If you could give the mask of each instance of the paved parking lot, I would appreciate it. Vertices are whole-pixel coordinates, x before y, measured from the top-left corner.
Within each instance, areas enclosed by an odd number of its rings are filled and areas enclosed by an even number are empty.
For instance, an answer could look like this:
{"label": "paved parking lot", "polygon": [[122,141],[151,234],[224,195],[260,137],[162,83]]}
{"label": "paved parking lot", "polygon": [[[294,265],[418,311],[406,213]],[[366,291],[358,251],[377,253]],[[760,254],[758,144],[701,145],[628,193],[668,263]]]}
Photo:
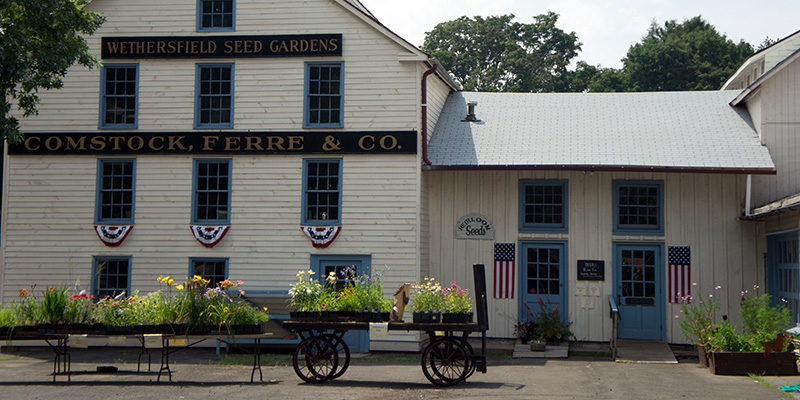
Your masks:
{"label": "paved parking lot", "polygon": [[[636,364],[616,363],[600,358],[572,358],[564,360],[516,360],[498,352],[490,355],[488,374],[477,373],[466,382],[452,388],[441,388],[431,385],[424,377],[419,366],[418,355],[402,353],[372,354],[354,359],[347,373],[335,381],[314,385],[304,383],[294,374],[288,354],[264,354],[264,381],[250,384],[249,379],[252,366],[246,354],[219,358],[212,349],[193,349],[176,353],[172,358],[173,382],[156,383],[156,373],[135,374],[137,351],[133,349],[77,350],[72,351],[72,380],[66,383],[66,376],[57,376],[57,383],[52,383],[52,352],[48,349],[28,349],[0,352],[0,392],[3,398],[50,399],[56,398],[185,399],[291,398],[296,399],[459,399],[467,398],[498,399],[769,399],[793,398],[749,377],[715,376],[694,363],[664,364]],[[800,376],[794,377],[766,377],[766,383],[776,386],[800,383]],[[87,373],[96,370],[97,365],[115,365],[120,371],[113,374]],[[158,370],[158,356],[153,353],[153,370]]]}

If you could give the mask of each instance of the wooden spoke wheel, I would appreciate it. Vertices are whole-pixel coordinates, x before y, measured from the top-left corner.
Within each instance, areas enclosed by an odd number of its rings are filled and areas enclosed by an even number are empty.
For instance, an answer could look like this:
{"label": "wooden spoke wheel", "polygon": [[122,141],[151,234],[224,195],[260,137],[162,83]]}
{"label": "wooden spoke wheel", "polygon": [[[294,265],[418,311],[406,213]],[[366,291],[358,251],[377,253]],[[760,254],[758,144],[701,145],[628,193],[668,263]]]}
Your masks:
{"label": "wooden spoke wheel", "polygon": [[324,334],[320,336],[331,342],[335,349],[338,356],[339,362],[330,379],[335,379],[343,375],[349,366],[351,355],[349,348],[343,339],[343,338],[333,334]]}
{"label": "wooden spoke wheel", "polygon": [[466,349],[459,342],[452,338],[442,338],[435,341],[428,346],[423,353],[422,358],[422,369],[425,376],[432,384],[439,386],[451,386],[459,383],[466,378],[470,365],[469,356]]}
{"label": "wooden spoke wheel", "polygon": [[329,340],[322,337],[309,337],[300,342],[296,348],[292,357],[293,367],[297,375],[303,380],[310,383],[320,383],[332,378],[338,367],[339,358],[335,347]]}

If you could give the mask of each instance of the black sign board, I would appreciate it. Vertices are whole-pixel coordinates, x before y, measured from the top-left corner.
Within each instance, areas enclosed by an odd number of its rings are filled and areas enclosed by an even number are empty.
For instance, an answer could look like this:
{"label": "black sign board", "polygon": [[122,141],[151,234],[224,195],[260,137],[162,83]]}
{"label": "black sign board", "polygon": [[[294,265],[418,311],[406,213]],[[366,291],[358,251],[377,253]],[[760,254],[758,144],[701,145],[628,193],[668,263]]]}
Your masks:
{"label": "black sign board", "polygon": [[173,132],[148,133],[132,131],[128,132],[58,133],[25,133],[24,142],[9,145],[8,152],[13,155],[22,154],[54,155],[59,154],[79,155],[84,154],[332,154],[416,154],[417,144],[417,131],[331,132]]}
{"label": "black sign board", "polygon": [[601,281],[605,279],[605,272],[604,261],[600,260],[578,260],[578,264],[577,277],[578,280],[586,280]]}
{"label": "black sign board", "polygon": [[222,36],[171,36],[149,37],[102,37],[102,59],[128,59],[223,58],[264,57],[342,56],[342,34],[306,34],[304,35],[258,35]]}
{"label": "black sign board", "polygon": [[630,297],[625,299],[625,304],[628,305],[654,305],[655,302],[653,298],[642,298]]}

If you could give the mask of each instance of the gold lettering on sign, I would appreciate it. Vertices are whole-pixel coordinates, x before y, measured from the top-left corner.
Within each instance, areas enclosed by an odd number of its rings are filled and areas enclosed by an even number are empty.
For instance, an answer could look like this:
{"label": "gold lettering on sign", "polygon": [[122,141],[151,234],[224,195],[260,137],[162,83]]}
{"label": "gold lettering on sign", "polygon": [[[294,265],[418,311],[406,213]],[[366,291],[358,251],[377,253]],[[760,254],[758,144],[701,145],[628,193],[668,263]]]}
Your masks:
{"label": "gold lettering on sign", "polygon": [[322,147],[324,151],[340,150],[340,141],[336,140],[334,136],[330,135],[325,137],[325,142]]}
{"label": "gold lettering on sign", "polygon": [[[380,143],[379,141],[381,147],[385,150],[391,150],[397,147],[398,143],[397,139],[393,136],[392,135],[388,135],[381,138]],[[387,138],[388,140],[388,145],[387,142]]]}
{"label": "gold lettering on sign", "polygon": [[128,147],[130,150],[137,151],[143,148],[144,146],[144,141],[141,137],[137,136],[133,136],[128,139]]}
{"label": "gold lettering on sign", "polygon": [[158,54],[162,54],[165,53],[165,49],[166,43],[163,41],[159,41],[157,45],[157,52]]}
{"label": "gold lettering on sign", "polygon": [[303,139],[305,139],[301,136],[290,136],[288,137],[289,141],[289,146],[288,150],[303,150],[304,146]]}
{"label": "gold lettering on sign", "polygon": [[66,150],[72,150],[70,149],[81,150],[85,150],[85,141],[86,137],[84,136],[80,137],[76,142],[71,136],[67,136],[67,145]]}
{"label": "gold lettering on sign", "polygon": [[202,149],[204,151],[208,151],[213,150],[211,146],[215,144],[219,138],[219,136],[204,136],[204,145]]}
{"label": "gold lettering on sign", "polygon": [[[52,151],[56,151],[60,148],[62,144],[61,139],[55,136],[52,136],[45,140],[45,146],[48,150]],[[53,144],[54,140],[56,144],[54,146]]]}
{"label": "gold lettering on sign", "polygon": [[168,139],[169,139],[168,150],[175,150],[176,147],[180,149],[181,150],[187,150],[185,146],[181,143],[181,140],[185,138],[185,136],[169,136]]}
{"label": "gold lettering on sign", "polygon": [[[29,138],[25,140],[25,148],[30,151],[35,151],[39,149],[40,147],[40,143],[41,139],[37,137],[29,137]],[[32,144],[35,139],[37,143],[34,145]]]}
{"label": "gold lettering on sign", "polygon": [[104,141],[102,136],[95,136],[91,139],[90,143],[91,141],[90,149],[93,150],[101,150],[105,149],[106,145],[105,141]]}
{"label": "gold lettering on sign", "polygon": [[[374,136],[370,135],[365,135],[360,138],[358,142],[359,147],[363,150],[369,151],[375,148],[375,140]],[[365,140],[369,138],[369,145],[365,145]]]}
{"label": "gold lettering on sign", "polygon": [[267,150],[276,150],[274,149],[282,150],[286,150],[283,146],[284,140],[282,137],[272,136],[268,136],[267,139],[268,143],[267,148]]}
{"label": "gold lettering on sign", "polygon": [[254,150],[264,150],[264,149],[261,145],[262,139],[258,137],[246,137],[246,146],[245,150],[249,151]]}
{"label": "gold lettering on sign", "polygon": [[[164,138],[160,136],[153,136],[148,142],[148,147],[152,150],[159,151],[163,149],[164,145]],[[156,140],[160,140],[161,144],[157,146],[155,145]]]}
{"label": "gold lettering on sign", "polygon": [[225,146],[225,151],[238,150],[240,149],[240,145],[239,142],[240,138],[238,137],[226,137],[225,140],[226,145]]}
{"label": "gold lettering on sign", "polygon": [[111,141],[113,141],[113,145],[112,150],[121,150],[120,146],[119,145],[120,140],[124,140],[125,138],[121,136],[114,136],[107,138]]}

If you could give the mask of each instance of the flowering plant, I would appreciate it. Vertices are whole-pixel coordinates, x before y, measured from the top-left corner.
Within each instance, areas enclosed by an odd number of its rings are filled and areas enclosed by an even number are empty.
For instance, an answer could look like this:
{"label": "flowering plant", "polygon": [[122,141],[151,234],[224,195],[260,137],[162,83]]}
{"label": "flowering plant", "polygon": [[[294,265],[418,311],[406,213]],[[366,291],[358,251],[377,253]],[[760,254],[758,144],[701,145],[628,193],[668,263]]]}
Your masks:
{"label": "flowering plant", "polygon": [[450,313],[468,313],[472,311],[472,304],[469,295],[469,289],[462,289],[455,281],[451,281],[451,286],[443,289],[444,301],[444,311]]}
{"label": "flowering plant", "polygon": [[310,311],[314,310],[323,289],[322,285],[317,281],[312,279],[311,276],[315,274],[311,269],[306,271],[300,271],[296,274],[297,282],[293,284],[289,291],[290,297],[290,304],[299,311]]}
{"label": "flowering plant", "polygon": [[552,341],[559,341],[566,337],[573,336],[571,329],[571,323],[562,321],[558,305],[549,310],[549,308],[552,304],[548,299],[546,303],[540,295],[538,301],[540,310],[534,317],[532,322],[537,325],[533,333],[533,339]]}
{"label": "flowering plant", "polygon": [[[719,302],[711,293],[706,300],[700,299],[694,302],[695,299],[691,296],[685,296],[681,297],[681,306],[679,318],[679,324],[682,334],[690,343],[705,346],[710,338],[714,333],[711,329],[716,318],[716,314],[719,309]],[[720,289],[720,286],[716,286],[715,291]]]}
{"label": "flowering plant", "polygon": [[430,278],[426,276],[423,281],[412,284],[412,295],[413,300],[411,307],[414,311],[423,312],[439,312],[444,309],[444,298],[441,285],[434,278]]}

